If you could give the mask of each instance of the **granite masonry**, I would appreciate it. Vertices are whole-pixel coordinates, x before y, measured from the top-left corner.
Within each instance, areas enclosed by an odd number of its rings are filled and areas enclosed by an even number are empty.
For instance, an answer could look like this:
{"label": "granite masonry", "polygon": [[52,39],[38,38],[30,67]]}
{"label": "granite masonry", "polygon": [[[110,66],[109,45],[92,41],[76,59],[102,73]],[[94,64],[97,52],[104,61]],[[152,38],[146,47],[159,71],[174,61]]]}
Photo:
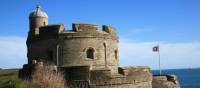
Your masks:
{"label": "granite masonry", "polygon": [[[29,17],[30,29],[28,35],[27,42],[27,51],[28,63],[23,66],[19,73],[19,77],[23,79],[30,78],[35,65],[40,64],[46,63],[51,64],[54,69],[63,71],[65,74],[65,79],[68,80],[68,85],[72,88],[180,88],[176,76],[157,76],[153,77],[149,67],[142,66],[140,67],[119,67],[119,58],[118,41],[119,43],[118,36],[116,30],[112,27],[107,25],[103,25],[101,30],[97,24],[77,23],[72,23],[72,30],[65,30],[64,24],[54,24],[48,25],[48,16],[45,12],[41,10],[40,6],[37,6],[35,10],[31,13]],[[173,86],[166,86],[168,85],[175,85]]]}

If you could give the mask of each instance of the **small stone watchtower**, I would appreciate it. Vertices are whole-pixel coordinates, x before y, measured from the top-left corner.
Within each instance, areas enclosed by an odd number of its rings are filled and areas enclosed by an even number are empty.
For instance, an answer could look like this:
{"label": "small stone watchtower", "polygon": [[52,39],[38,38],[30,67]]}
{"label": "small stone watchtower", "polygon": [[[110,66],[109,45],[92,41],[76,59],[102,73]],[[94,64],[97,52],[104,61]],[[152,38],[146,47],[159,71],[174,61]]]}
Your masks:
{"label": "small stone watchtower", "polygon": [[48,25],[48,15],[43,11],[42,11],[40,6],[38,5],[34,11],[30,13],[29,19],[30,31],[31,33],[35,33],[35,31],[37,35],[38,34],[39,28],[40,27]]}

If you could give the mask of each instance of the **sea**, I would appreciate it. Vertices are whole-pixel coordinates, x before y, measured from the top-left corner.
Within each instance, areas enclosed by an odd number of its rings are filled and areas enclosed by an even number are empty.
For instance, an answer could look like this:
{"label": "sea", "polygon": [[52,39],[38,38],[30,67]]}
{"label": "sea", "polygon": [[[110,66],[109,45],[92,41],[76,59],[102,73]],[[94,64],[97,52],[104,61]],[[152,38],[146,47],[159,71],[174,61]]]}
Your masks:
{"label": "sea", "polygon": [[[174,69],[162,70],[162,73],[163,75],[168,74],[173,74],[177,76],[181,86],[181,88],[200,88],[200,68],[197,68],[193,69]],[[159,70],[154,70],[152,71],[153,75],[157,75],[159,74]]]}

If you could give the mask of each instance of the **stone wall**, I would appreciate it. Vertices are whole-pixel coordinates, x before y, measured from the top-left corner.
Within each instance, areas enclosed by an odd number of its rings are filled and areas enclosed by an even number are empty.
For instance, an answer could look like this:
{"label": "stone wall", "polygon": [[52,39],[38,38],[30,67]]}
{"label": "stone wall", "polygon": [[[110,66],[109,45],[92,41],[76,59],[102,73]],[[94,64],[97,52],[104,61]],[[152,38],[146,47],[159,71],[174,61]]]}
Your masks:
{"label": "stone wall", "polygon": [[180,88],[180,85],[176,76],[174,75],[162,75],[160,76],[154,76],[153,79],[152,84],[153,88]]}
{"label": "stone wall", "polygon": [[57,69],[65,74],[65,79],[69,81],[70,79],[70,81],[75,80],[83,80],[88,81],[90,77],[89,75],[90,73],[90,67],[88,66],[74,66],[70,67],[60,67]]}
{"label": "stone wall", "polygon": [[[66,76],[65,75],[68,85],[71,88],[152,88],[152,76],[149,70],[149,68],[143,67],[132,67],[124,68],[123,70],[128,72],[128,74],[111,74],[111,70],[110,69],[106,69],[90,70],[90,67],[88,66],[75,66],[71,67],[59,67],[59,71],[60,70],[64,72]],[[138,74],[139,73],[141,74]]]}
{"label": "stone wall", "polygon": [[56,51],[57,53],[56,47],[57,43],[57,39],[53,38],[49,38],[51,39],[41,40],[39,40],[36,42],[29,43],[27,44],[28,48],[28,56],[27,54],[28,58],[28,62],[31,63],[32,63],[32,60],[42,61],[45,62],[52,63],[56,62]]}
{"label": "stone wall", "polygon": [[106,69],[98,70],[93,70],[91,74],[90,84],[91,88],[152,88],[152,76],[150,72],[149,68],[143,67],[127,67],[125,68],[120,68],[123,74],[116,74],[112,75],[110,71]]}

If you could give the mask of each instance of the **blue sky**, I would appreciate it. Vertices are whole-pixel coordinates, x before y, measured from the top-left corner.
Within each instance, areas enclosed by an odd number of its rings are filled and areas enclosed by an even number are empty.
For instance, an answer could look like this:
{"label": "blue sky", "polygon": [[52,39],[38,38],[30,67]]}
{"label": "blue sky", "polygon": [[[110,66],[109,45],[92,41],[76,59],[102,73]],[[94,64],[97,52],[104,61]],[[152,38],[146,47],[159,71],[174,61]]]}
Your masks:
{"label": "blue sky", "polygon": [[153,69],[157,69],[157,54],[152,52],[151,48],[159,42],[160,43],[162,64],[162,68],[181,68],[196,67],[200,67],[198,63],[200,60],[200,24],[200,0],[97,0],[39,0],[2,0],[1,2],[0,9],[1,13],[0,18],[0,54],[0,68],[6,68],[21,67],[26,61],[26,47],[25,43],[29,26],[28,19],[29,13],[34,10],[36,5],[40,4],[42,8],[49,15],[49,24],[63,23],[67,29],[71,29],[71,23],[78,22],[95,23],[101,25],[107,24],[112,26],[116,28],[118,32],[120,39],[119,47],[120,53],[120,66],[138,66],[142,65],[149,66]]}

